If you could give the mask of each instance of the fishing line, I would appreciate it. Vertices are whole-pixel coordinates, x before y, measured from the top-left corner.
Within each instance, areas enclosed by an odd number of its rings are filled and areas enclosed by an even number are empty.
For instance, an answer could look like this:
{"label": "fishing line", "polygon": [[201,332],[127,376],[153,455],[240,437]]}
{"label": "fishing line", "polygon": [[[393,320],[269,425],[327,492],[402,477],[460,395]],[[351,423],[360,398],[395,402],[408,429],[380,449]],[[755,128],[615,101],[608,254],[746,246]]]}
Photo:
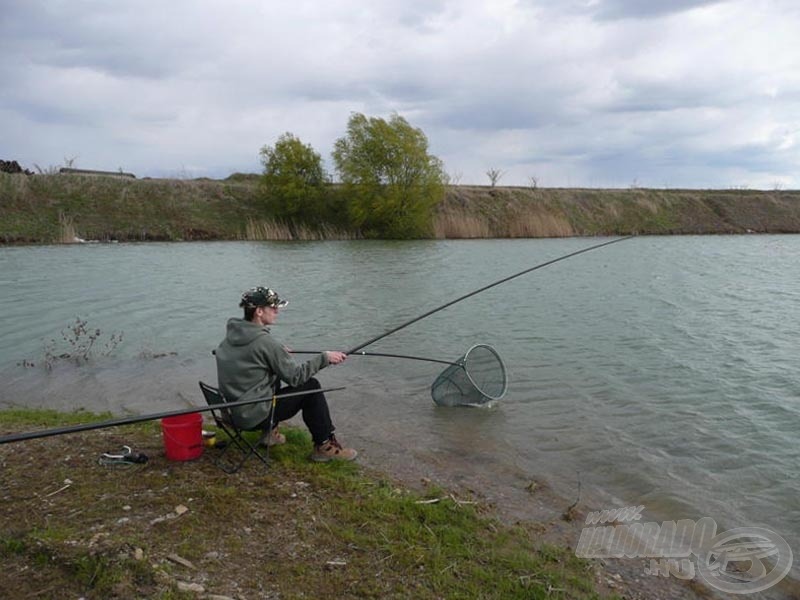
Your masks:
{"label": "fishing line", "polygon": [[[219,410],[219,405],[197,407],[115,419],[94,423],[82,424],[33,432],[21,433],[0,436],[0,445],[7,443],[53,436],[131,424],[175,416],[215,410]],[[224,409],[247,405],[270,400],[274,398],[278,400],[284,398],[319,392],[323,393],[341,390],[345,387],[335,387],[319,390],[309,390],[263,397],[248,400],[226,403]]]}

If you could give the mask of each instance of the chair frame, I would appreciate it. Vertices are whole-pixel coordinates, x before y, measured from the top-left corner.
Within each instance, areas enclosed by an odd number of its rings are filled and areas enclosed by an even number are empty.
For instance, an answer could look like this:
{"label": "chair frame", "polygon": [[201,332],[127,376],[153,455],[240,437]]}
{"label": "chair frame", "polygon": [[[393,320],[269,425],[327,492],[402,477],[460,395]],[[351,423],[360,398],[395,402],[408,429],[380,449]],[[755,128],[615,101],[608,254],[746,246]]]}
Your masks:
{"label": "chair frame", "polygon": [[[227,401],[219,389],[200,381],[199,385],[208,405],[212,408],[211,413],[215,421],[216,426],[228,436],[229,442],[214,460],[214,464],[228,474],[232,474],[238,472],[244,464],[251,456],[256,456],[267,468],[269,465],[269,446],[267,442],[272,428],[273,410],[270,411],[270,426],[254,445],[243,436],[244,432],[253,430],[241,429],[234,424],[229,410],[224,408]],[[237,460],[226,460],[226,454],[231,447],[236,447],[243,455]]]}

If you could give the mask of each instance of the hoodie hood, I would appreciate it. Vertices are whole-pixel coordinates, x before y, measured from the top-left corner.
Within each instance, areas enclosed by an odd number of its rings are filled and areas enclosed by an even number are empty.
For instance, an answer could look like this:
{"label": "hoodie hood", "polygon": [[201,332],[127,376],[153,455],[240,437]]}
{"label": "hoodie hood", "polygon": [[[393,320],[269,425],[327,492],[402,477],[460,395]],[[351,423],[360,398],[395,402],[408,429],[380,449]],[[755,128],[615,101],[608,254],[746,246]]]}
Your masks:
{"label": "hoodie hood", "polygon": [[226,341],[232,346],[243,346],[249,344],[258,337],[269,333],[269,329],[241,318],[230,318],[227,323]]}

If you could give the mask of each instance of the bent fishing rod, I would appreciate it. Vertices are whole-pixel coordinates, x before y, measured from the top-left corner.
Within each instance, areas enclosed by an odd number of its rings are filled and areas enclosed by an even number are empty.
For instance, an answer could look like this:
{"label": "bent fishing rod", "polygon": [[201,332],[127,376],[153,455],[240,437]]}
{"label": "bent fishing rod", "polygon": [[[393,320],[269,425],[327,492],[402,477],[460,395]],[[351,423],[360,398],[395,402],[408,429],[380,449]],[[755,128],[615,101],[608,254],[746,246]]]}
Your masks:
{"label": "bent fishing rod", "polygon": [[634,236],[626,236],[582,249],[545,262],[504,278],[459,297],[410,320],[381,334],[374,337],[345,352],[348,355],[354,354],[377,341],[411,325],[448,307],[496,286],[531,272],[581,254],[633,238]]}
{"label": "bent fishing rod", "polygon": [[212,405],[127,417],[92,423],[82,424],[32,432],[11,434],[0,437],[0,445],[8,443],[92,430],[133,424],[141,422],[194,413],[233,408],[275,399],[275,400],[317,392],[329,392],[342,390],[346,387],[335,387],[319,390],[309,390],[256,398],[255,399],[233,402],[225,402],[224,407],[217,405]]}
{"label": "bent fishing rod", "polygon": [[[344,352],[348,355],[375,356],[399,358],[449,364],[458,364],[448,361],[405,355],[359,352],[364,348],[423,319],[455,304],[489,289],[534,271],[573,257],[635,237],[630,235],[601,243],[552,259],[506,277],[468,293],[428,311],[358,345]],[[315,354],[320,351],[302,351],[298,350],[294,353]]]}

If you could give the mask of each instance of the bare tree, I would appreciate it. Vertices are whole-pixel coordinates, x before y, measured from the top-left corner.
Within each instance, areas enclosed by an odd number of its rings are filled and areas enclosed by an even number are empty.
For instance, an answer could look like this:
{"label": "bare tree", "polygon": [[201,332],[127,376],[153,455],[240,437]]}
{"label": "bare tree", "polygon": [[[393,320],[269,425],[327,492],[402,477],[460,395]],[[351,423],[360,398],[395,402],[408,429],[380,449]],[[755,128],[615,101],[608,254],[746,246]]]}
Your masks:
{"label": "bare tree", "polygon": [[503,175],[505,173],[499,169],[494,168],[490,168],[486,173],[489,178],[491,185],[491,187],[495,187],[497,183]]}
{"label": "bare tree", "polygon": [[529,179],[530,186],[533,190],[537,189],[538,185],[538,178],[535,176],[530,176]]}
{"label": "bare tree", "polygon": [[462,180],[463,174],[461,171],[456,171],[450,175],[449,176],[449,183],[454,186],[458,186]]}

